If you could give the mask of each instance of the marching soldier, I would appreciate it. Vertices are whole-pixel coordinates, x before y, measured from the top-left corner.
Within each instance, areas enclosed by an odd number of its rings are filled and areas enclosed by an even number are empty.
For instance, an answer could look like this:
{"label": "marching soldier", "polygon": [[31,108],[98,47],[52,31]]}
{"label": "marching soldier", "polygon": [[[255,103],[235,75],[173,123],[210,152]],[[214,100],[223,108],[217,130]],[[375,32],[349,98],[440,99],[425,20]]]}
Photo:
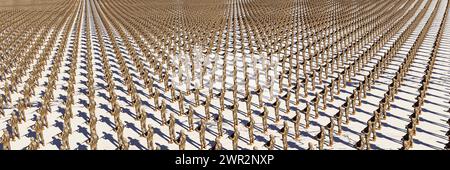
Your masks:
{"label": "marching soldier", "polygon": [[332,117],[330,117],[330,121],[328,125],[327,123],[326,129],[327,128],[329,132],[329,146],[332,147],[334,143],[333,132],[334,134],[334,128],[335,124]]}

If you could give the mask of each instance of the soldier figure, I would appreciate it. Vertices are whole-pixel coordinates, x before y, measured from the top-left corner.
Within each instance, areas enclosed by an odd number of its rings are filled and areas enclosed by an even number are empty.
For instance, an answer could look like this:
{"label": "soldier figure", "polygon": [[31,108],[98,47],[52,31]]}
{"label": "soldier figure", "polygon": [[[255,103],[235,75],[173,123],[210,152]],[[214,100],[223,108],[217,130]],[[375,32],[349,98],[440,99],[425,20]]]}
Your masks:
{"label": "soldier figure", "polygon": [[145,135],[147,142],[147,147],[149,150],[153,150],[154,149],[153,140],[154,131],[153,127],[149,124],[146,132]]}
{"label": "soldier figure", "polygon": [[249,145],[252,145],[254,142],[254,132],[253,134],[254,126],[255,122],[252,116],[250,114],[249,118],[249,122],[246,125],[247,129],[248,127],[249,139]]}
{"label": "soldier figure", "polygon": [[300,140],[300,135],[301,137],[300,130],[300,125],[301,115],[299,110],[296,110],[296,116],[293,118],[294,122],[295,139],[295,140],[299,141],[297,140]]}
{"label": "soldier figure", "polygon": [[315,139],[319,141],[318,142],[319,150],[323,150],[324,141],[325,135],[325,130],[324,126],[322,126],[320,127],[320,131],[315,137]]}
{"label": "soldier figure", "polygon": [[220,141],[220,137],[218,135],[215,139],[215,141],[214,146],[210,149],[215,150],[222,150],[222,145]]}
{"label": "soldier figure", "polygon": [[264,146],[267,148],[269,149],[267,150],[273,150],[275,146],[275,140],[273,134],[270,134],[270,138],[268,142],[266,142]]}
{"label": "soldier figure", "polygon": [[280,103],[279,99],[277,96],[275,103],[274,101],[273,105],[275,109],[275,123],[278,123],[280,119],[279,113],[279,109]]}
{"label": "soldier figure", "polygon": [[316,91],[315,97],[316,96],[313,100],[315,112],[315,116],[314,119],[317,119],[319,117],[319,113],[318,109],[319,110],[318,106],[320,101],[319,95]]}
{"label": "soldier figure", "polygon": [[284,126],[281,130],[280,132],[282,133],[283,149],[286,150],[288,149],[288,146],[287,139],[289,131],[289,127],[286,120],[285,122],[284,120]]}
{"label": "soldier figure", "polygon": [[234,133],[228,137],[232,140],[233,150],[237,150],[238,148],[239,131],[237,128],[237,126],[234,126]]}
{"label": "soldier figure", "polygon": [[166,107],[165,100],[162,100],[160,108],[161,118],[161,125],[164,126],[165,126],[167,121],[166,118]]}
{"label": "soldier figure", "polygon": [[327,124],[326,128],[328,129],[329,133],[329,146],[332,147],[334,143],[333,132],[334,134],[334,128],[335,124],[332,117],[330,117],[330,122],[331,123]]}
{"label": "soldier figure", "polygon": [[173,142],[175,138],[175,119],[173,115],[173,113],[171,113],[170,116],[168,124],[169,124],[169,143],[173,143]]}
{"label": "soldier figure", "polygon": [[185,150],[185,146],[187,138],[185,133],[184,130],[181,130],[180,133],[180,137],[179,135],[178,139],[174,142],[179,145],[179,150]]}
{"label": "soldier figure", "polygon": [[1,149],[6,150],[11,150],[10,142],[10,138],[9,133],[6,128],[5,130],[4,128],[3,133],[3,134],[1,138],[1,142],[3,146],[3,148]]}

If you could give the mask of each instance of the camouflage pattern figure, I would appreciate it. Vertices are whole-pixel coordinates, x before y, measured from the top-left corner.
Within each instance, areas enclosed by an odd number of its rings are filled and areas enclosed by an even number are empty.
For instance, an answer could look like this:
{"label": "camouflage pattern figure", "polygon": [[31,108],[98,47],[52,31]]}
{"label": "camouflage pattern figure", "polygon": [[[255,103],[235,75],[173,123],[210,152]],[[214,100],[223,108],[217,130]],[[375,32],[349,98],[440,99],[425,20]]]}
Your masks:
{"label": "camouflage pattern figure", "polygon": [[348,101],[342,105],[344,105],[344,111],[343,109],[344,113],[345,117],[346,117],[346,121],[345,124],[349,124],[350,123],[349,112],[349,104],[348,100],[349,102],[349,98],[348,96],[346,101]]}
{"label": "camouflage pattern figure", "polygon": [[262,115],[263,132],[265,135],[268,131],[268,125],[267,121],[268,117],[268,109],[265,107],[264,107]]}
{"label": "camouflage pattern figure", "polygon": [[279,112],[280,102],[278,96],[273,104],[275,112],[275,123],[278,123],[280,120]]}
{"label": "camouflage pattern figure", "polygon": [[321,93],[322,96],[323,108],[325,111],[327,107],[327,101],[326,96],[327,98],[328,89],[326,85],[324,85],[324,87]]}
{"label": "camouflage pattern figure", "polygon": [[154,130],[153,127],[149,124],[146,132],[145,135],[147,142],[147,147],[149,150],[153,150],[154,148],[154,143],[153,145],[154,141],[153,143]]}
{"label": "camouflage pattern figure", "polygon": [[233,150],[237,150],[238,148],[238,147],[239,131],[236,126],[234,126],[234,130],[233,135],[232,133],[229,137],[229,139],[233,140],[232,141]]}
{"label": "camouflage pattern figure", "polygon": [[10,136],[8,131],[6,130],[8,129],[3,129],[3,134],[1,138],[1,142],[3,146],[3,148],[1,149],[6,150],[11,150],[10,140]]}
{"label": "camouflage pattern figure", "polygon": [[239,120],[238,119],[238,114],[239,104],[237,100],[233,100],[232,110],[233,120],[233,125],[235,126],[237,125]]}
{"label": "camouflage pattern figure", "polygon": [[325,130],[324,126],[322,126],[320,127],[320,131],[315,137],[315,138],[318,142],[319,150],[323,150],[325,135]]}
{"label": "camouflage pattern figure", "polygon": [[193,118],[194,110],[192,106],[193,105],[190,105],[188,111],[187,116],[188,114],[188,119],[189,131],[195,130],[194,129],[194,123]]}
{"label": "camouflage pattern figure", "polygon": [[273,150],[275,146],[275,140],[273,134],[270,134],[270,138],[268,142],[266,142],[264,146],[269,150]]}
{"label": "camouflage pattern figure", "polygon": [[225,98],[225,93],[226,93],[225,89],[222,89],[222,93],[221,91],[219,100],[220,106],[220,110],[223,111],[225,110],[225,106],[224,102]]}
{"label": "camouflage pattern figure", "polygon": [[15,137],[16,138],[20,139],[19,127],[18,122],[19,124],[19,119],[16,115],[15,113],[12,113],[11,119],[10,119],[8,123],[9,123],[9,124],[12,129],[12,141],[15,141]]}
{"label": "camouflage pattern figure", "polygon": [[309,121],[310,113],[310,107],[309,103],[306,103],[306,107],[301,111],[304,112],[305,116],[305,128],[308,129],[310,125],[310,119]]}
{"label": "camouflage pattern figure", "polygon": [[39,144],[40,142],[44,147],[45,145],[43,134],[43,124],[41,118],[38,116],[34,125],[34,129],[36,134],[36,140]]}
{"label": "camouflage pattern figure", "polygon": [[97,150],[98,137],[96,133],[94,132],[95,133],[91,133],[90,137],[88,138],[87,142],[89,145],[91,150]]}
{"label": "camouflage pattern figure", "polygon": [[296,110],[296,115],[293,119],[294,122],[295,140],[299,141],[301,136],[300,127],[300,125],[301,115],[299,110]]}
{"label": "camouflage pattern figure", "polygon": [[166,118],[166,112],[167,108],[166,110],[167,107],[165,101],[166,100],[162,100],[160,108],[161,118],[161,126],[165,126],[167,121]]}
{"label": "camouflage pattern figure", "polygon": [[316,91],[315,97],[316,96],[312,101],[314,104],[314,111],[315,115],[314,119],[320,118],[319,117],[319,104],[320,100],[319,95]]}
{"label": "camouflage pattern figure", "polygon": [[308,79],[309,79],[306,73],[303,83],[304,81],[304,98],[308,97]]}
{"label": "camouflage pattern figure", "polygon": [[206,119],[204,118],[202,118],[200,122],[200,125],[195,129],[198,133],[199,131],[200,143],[200,149],[202,150],[206,148],[205,132],[206,130]]}
{"label": "camouflage pattern figure", "polygon": [[222,145],[220,141],[220,137],[218,135],[215,139],[215,141],[213,147],[212,146],[211,150],[222,150]]}
{"label": "camouflage pattern figure", "polygon": [[334,132],[334,128],[335,124],[333,119],[334,118],[330,117],[330,121],[327,125],[326,128],[328,129],[329,139],[329,146],[332,147],[334,143],[334,138],[333,136]]}
{"label": "camouflage pattern figure", "polygon": [[39,147],[39,142],[34,138],[30,138],[30,144],[25,148],[28,150],[37,150]]}
{"label": "camouflage pattern figure", "polygon": [[173,143],[173,142],[175,139],[175,119],[173,115],[173,113],[171,113],[170,116],[168,124],[169,126],[169,143]]}
{"label": "camouflage pattern figure", "polygon": [[255,91],[258,96],[259,106],[257,107],[262,108],[264,103],[263,104],[263,100],[262,98],[263,90],[259,84],[260,83],[257,83],[256,88],[256,90]]}
{"label": "camouflage pattern figure", "polygon": [[210,120],[210,107],[211,99],[210,95],[207,95],[204,105],[205,111],[205,115],[207,120]]}
{"label": "camouflage pattern figure", "polygon": [[359,136],[359,141],[355,143],[354,147],[358,150],[363,150],[365,145],[365,141],[364,136],[365,135],[361,134]]}
{"label": "camouflage pattern figure", "polygon": [[254,142],[254,126],[255,122],[253,118],[254,117],[250,115],[249,117],[249,121],[246,125],[247,129],[248,127],[249,139],[249,145],[252,145]]}
{"label": "camouflage pattern figure", "polygon": [[179,147],[179,150],[185,150],[186,140],[187,142],[187,137],[183,129],[182,131],[181,129],[180,134],[177,140],[175,140],[175,145],[176,143]]}
{"label": "camouflage pattern figure", "polygon": [[285,94],[285,102],[286,112],[284,113],[289,114],[290,110],[290,97],[291,93],[288,89],[286,96]]}
{"label": "camouflage pattern figure", "polygon": [[155,92],[153,96],[154,100],[154,107],[155,109],[153,110],[158,110],[159,102],[159,97],[160,95],[159,90],[155,90]]}
{"label": "camouflage pattern figure", "polygon": [[289,127],[286,120],[285,122],[284,120],[284,126],[280,131],[280,133],[282,133],[283,149],[286,150],[288,149],[288,146],[287,139],[289,131]]}
{"label": "camouflage pattern figure", "polygon": [[403,137],[401,141],[402,141],[402,146],[401,150],[408,150],[413,147],[413,142],[411,132],[410,130],[407,130],[407,132]]}
{"label": "camouflage pattern figure", "polygon": [[195,89],[194,94],[194,100],[195,100],[194,104],[195,106],[199,106],[200,104],[200,98],[199,100],[200,96],[199,98],[200,94],[199,88],[198,85]]}
{"label": "camouflage pattern figure", "polygon": [[179,112],[179,115],[186,113],[184,111],[184,96],[181,92],[180,90],[180,93],[178,97]]}

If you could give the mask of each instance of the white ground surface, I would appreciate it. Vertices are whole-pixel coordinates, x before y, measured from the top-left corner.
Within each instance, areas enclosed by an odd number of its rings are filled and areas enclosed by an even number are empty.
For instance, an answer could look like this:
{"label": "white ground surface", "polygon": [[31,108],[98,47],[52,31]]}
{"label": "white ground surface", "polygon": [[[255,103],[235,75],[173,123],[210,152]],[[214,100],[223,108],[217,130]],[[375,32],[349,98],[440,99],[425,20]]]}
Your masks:
{"label": "white ground surface", "polygon": [[[86,81],[87,75],[86,50],[93,50],[95,55],[93,62],[96,92],[97,133],[100,138],[98,145],[99,149],[116,149],[118,145],[116,133],[113,131],[114,119],[107,111],[111,109],[107,99],[106,83],[97,48],[86,49],[86,29],[91,29],[92,45],[98,47],[97,34],[93,26],[93,17],[97,17],[97,11],[87,13],[81,12],[77,15],[87,15],[91,20],[82,20],[82,28],[81,32],[77,68],[75,103],[73,107],[74,117],[71,121],[74,132],[69,138],[71,149],[89,149],[88,145],[84,142],[89,138],[88,111],[87,106],[88,102]],[[443,149],[448,140],[445,134],[449,127],[446,122],[450,117],[449,109],[450,93],[450,21],[447,21],[440,49],[438,51],[436,63],[432,76],[420,119],[420,123],[417,127],[417,134],[414,138],[414,149]],[[386,120],[383,120],[382,129],[377,132],[378,139],[371,144],[373,149],[399,149],[401,145],[401,138],[406,133],[405,128],[409,121],[408,117],[413,111],[412,105],[415,97],[419,94],[418,89],[440,23],[442,19],[447,1],[443,1],[431,28],[424,41],[398,93]],[[343,126],[343,134],[339,136],[335,135],[335,145],[331,148],[326,145],[325,149],[355,149],[351,146],[359,140],[358,136],[385,93],[392,77],[430,15],[437,1],[433,1],[427,13],[417,28],[408,39],[385,73],[377,80],[373,89],[360,107],[356,115],[351,115],[351,123]],[[117,62],[113,55],[113,50],[105,38],[116,86],[115,91],[123,108],[121,119],[125,126],[124,135],[130,143],[130,149],[146,149],[146,139],[140,136],[140,123],[133,118],[136,116],[134,108],[130,105],[131,97],[126,92]],[[320,109],[321,115],[318,119],[311,119],[311,125],[309,129],[305,129],[303,119],[301,123],[302,136],[300,141],[293,140],[293,123],[289,121],[290,130],[289,149],[296,150],[306,149],[309,141],[318,144],[313,138],[319,131],[320,125],[327,125],[329,117],[338,111],[337,107],[343,104],[346,98],[364,77],[375,63],[372,62],[343,89],[334,102],[330,102],[327,111]],[[71,55],[68,51],[63,60],[62,67],[58,75],[57,88],[54,92],[55,99],[51,102],[53,112],[48,115],[49,128],[44,130],[45,140],[46,145],[39,149],[59,149],[61,141],[56,135],[62,131],[63,121],[61,117],[64,107],[63,100],[68,93],[63,89],[67,88],[68,73]],[[151,123],[155,130],[154,142],[162,149],[178,149],[177,144],[168,144],[168,126],[160,126],[160,113],[153,110],[154,106],[153,99],[148,99],[148,91],[142,87],[144,82],[138,78],[138,74],[128,55],[123,51],[125,59],[129,61],[130,72],[143,102],[143,107],[148,113],[147,123]],[[37,115],[37,105],[40,100],[41,93],[45,90],[48,79],[46,75],[50,73],[51,61],[49,61],[36,89],[36,95],[32,97],[33,106],[26,110],[27,122],[20,124],[20,139],[11,143],[12,149],[24,149],[29,143],[34,132],[31,128],[32,122]],[[269,140],[269,135],[262,133],[261,118],[254,115],[256,123],[255,135],[256,141],[254,145],[248,145],[248,130],[244,127],[248,120],[245,116],[246,109],[244,101],[239,103],[240,136],[239,145],[240,149],[252,149],[255,145],[260,149],[266,149],[262,146]],[[187,132],[187,117],[174,114],[177,120],[176,125],[177,136],[180,129],[185,129],[188,137],[186,149],[199,149],[199,136],[197,132]],[[227,110],[223,112],[225,120],[223,126],[226,135],[221,140],[225,149],[232,149],[231,140],[226,137],[233,132],[231,110]],[[269,107],[269,134],[276,135],[276,149],[282,149],[281,134],[277,131],[283,126],[282,121],[278,124],[274,123],[273,108]],[[312,93],[296,107],[293,101],[295,95],[291,95],[291,110],[290,114],[285,114],[285,101],[281,100],[281,116],[282,120],[287,120],[293,117],[296,109],[303,109],[306,101],[310,101],[313,97]],[[211,120],[208,124],[206,136],[209,149],[212,145],[217,132],[215,122]],[[178,113],[178,102],[169,103],[170,93],[166,93],[160,88],[161,99],[166,100],[168,111]],[[8,116],[0,118],[0,129],[6,128],[6,122],[15,106],[8,106],[5,110]],[[204,106],[194,107],[197,113],[194,117],[196,125],[204,114]],[[242,82],[238,88],[243,88],[242,60],[238,59],[238,82]],[[227,88],[231,88],[232,76],[232,62],[230,57],[228,67]],[[219,105],[219,98],[213,98],[210,111],[216,116]],[[227,90],[225,105],[231,105],[232,99],[232,92]],[[253,108],[257,114],[261,111],[256,108],[257,96],[253,95]],[[75,25],[72,24],[73,29],[68,43],[73,45]],[[186,109],[194,98],[192,94],[187,97]],[[265,101],[269,103],[269,94],[266,88],[264,92]],[[218,67],[216,79],[220,81],[221,67]],[[214,84],[216,94],[221,85],[219,81]],[[328,83],[337,75],[336,71],[333,76],[324,81]],[[400,32],[385,46],[392,44]],[[254,79],[251,79],[251,89],[255,88]],[[13,101],[18,99],[19,94],[15,93],[13,97]],[[278,82],[275,82],[275,94],[278,90]],[[261,83],[265,81],[265,76],[260,75]],[[206,87],[201,92],[205,95],[208,91]],[[91,28],[86,28],[86,22],[90,22]],[[249,73],[253,73],[253,68],[248,68]],[[237,97],[242,98],[244,93],[240,93]],[[400,30],[403,31],[411,20]],[[106,38],[106,32],[100,33]],[[17,89],[23,88],[23,82]],[[180,90],[185,90],[184,86],[180,86]],[[320,91],[322,87],[317,87],[316,91]],[[245,61],[250,62],[250,56]],[[378,60],[379,56],[371,60]],[[201,100],[206,99],[203,94]],[[158,84],[158,88],[164,84]]]}

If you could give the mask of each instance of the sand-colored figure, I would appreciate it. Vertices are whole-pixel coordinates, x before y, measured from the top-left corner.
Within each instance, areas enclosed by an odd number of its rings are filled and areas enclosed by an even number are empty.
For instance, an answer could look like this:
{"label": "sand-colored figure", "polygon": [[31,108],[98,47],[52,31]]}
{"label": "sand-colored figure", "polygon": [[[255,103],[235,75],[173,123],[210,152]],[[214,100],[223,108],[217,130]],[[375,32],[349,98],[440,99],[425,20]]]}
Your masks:
{"label": "sand-colored figure", "polygon": [[249,141],[249,145],[253,145],[255,137],[254,136],[254,128],[255,122],[253,118],[254,117],[250,115],[249,117],[249,121],[246,125],[247,129],[248,127]]}
{"label": "sand-colored figure", "polygon": [[206,133],[206,119],[204,118],[202,118],[200,122],[200,125],[195,129],[199,134],[200,146],[200,150],[202,150],[206,148],[205,131]]}
{"label": "sand-colored figure", "polygon": [[221,137],[223,136],[223,128],[222,130],[223,119],[222,110],[221,112],[219,108],[218,113],[219,111],[217,118],[216,116],[217,126],[218,136]]}
{"label": "sand-colored figure", "polygon": [[167,124],[169,125],[169,143],[173,143],[173,142],[175,139],[175,119],[173,115],[173,113],[171,113],[170,116],[169,120]]}
{"label": "sand-colored figure", "polygon": [[262,116],[263,132],[265,135],[268,131],[268,125],[267,121],[268,117],[268,113],[269,113],[267,108],[265,106],[263,110],[261,117]]}
{"label": "sand-colored figure", "polygon": [[211,150],[222,150],[222,145],[220,141],[220,137],[218,135],[215,139],[215,141],[213,147],[212,146]]}
{"label": "sand-colored figure", "polygon": [[314,105],[314,112],[315,114],[314,119],[320,118],[319,117],[319,107],[320,97],[318,93],[316,91],[315,97],[312,101]]}
{"label": "sand-colored figure", "polygon": [[335,125],[334,121],[332,117],[330,117],[330,121],[326,126],[327,131],[328,129],[329,139],[329,146],[332,147],[334,143],[334,129]]}
{"label": "sand-colored figure", "polygon": [[95,133],[97,132],[91,132],[90,136],[86,142],[89,144],[91,150],[97,150],[97,144],[99,139],[97,134]]}
{"label": "sand-colored figure", "polygon": [[230,140],[231,138],[232,142],[233,150],[237,150],[238,148],[239,134],[240,136],[239,131],[237,128],[237,126],[234,126],[234,131],[229,137]]}
{"label": "sand-colored figure", "polygon": [[265,147],[269,150],[273,150],[275,147],[275,139],[273,135],[274,134],[270,134],[269,141],[264,144],[264,148]]}
{"label": "sand-colored figure", "polygon": [[360,134],[359,137],[359,141],[355,143],[354,147],[358,150],[363,150],[365,146],[365,139],[363,134]]}
{"label": "sand-colored figure", "polygon": [[194,129],[194,120],[193,116],[194,114],[194,110],[192,106],[193,105],[190,105],[188,111],[187,115],[188,117],[188,121],[189,131],[193,131]]}
{"label": "sand-colored figure", "polygon": [[294,128],[295,140],[299,141],[301,136],[300,127],[301,114],[299,110],[296,110],[296,116],[291,119],[294,121]]}
{"label": "sand-colored figure", "polygon": [[309,121],[310,113],[310,109],[311,111],[309,103],[306,103],[306,107],[301,111],[305,114],[305,128],[308,129],[310,125],[310,119]]}
{"label": "sand-colored figure", "polygon": [[259,84],[260,83],[257,83],[256,88],[256,90],[255,91],[258,96],[258,99],[259,103],[258,108],[262,108],[264,104],[263,101],[262,96],[263,98],[262,93],[263,95],[263,90]]}
{"label": "sand-colored figure", "polygon": [[165,101],[166,100],[162,100],[160,108],[161,120],[161,126],[165,126],[167,121],[166,118],[167,107]]}
{"label": "sand-colored figure", "polygon": [[183,129],[180,132],[180,134],[177,140],[175,140],[175,145],[176,143],[179,147],[179,150],[185,150],[186,140],[187,142],[187,137]]}
{"label": "sand-colored figure", "polygon": [[284,125],[282,129],[281,128],[280,133],[282,133],[283,149],[286,150],[288,149],[288,142],[287,140],[289,131],[289,127],[286,120],[285,122],[284,120]]}
{"label": "sand-colored figure", "polygon": [[179,112],[179,115],[181,115],[185,113],[184,110],[184,97],[183,92],[182,94],[180,90],[180,93],[178,97]]}
{"label": "sand-colored figure", "polygon": [[320,127],[320,131],[315,137],[315,138],[318,142],[319,150],[323,150],[325,135],[325,127],[323,126]]}
{"label": "sand-colored figure", "polygon": [[275,123],[277,123],[281,120],[280,119],[279,111],[280,103],[278,96],[273,104],[272,104],[274,108],[275,112]]}
{"label": "sand-colored figure", "polygon": [[11,148],[10,141],[11,141],[9,133],[7,130],[8,129],[3,129],[3,134],[1,138],[1,142],[3,146],[3,148],[1,149],[6,150],[11,150]]}
{"label": "sand-colored figure", "polygon": [[146,133],[145,131],[145,135],[147,143],[147,147],[149,150],[153,150],[154,148],[154,140],[153,142],[154,131],[153,127],[149,124]]}

